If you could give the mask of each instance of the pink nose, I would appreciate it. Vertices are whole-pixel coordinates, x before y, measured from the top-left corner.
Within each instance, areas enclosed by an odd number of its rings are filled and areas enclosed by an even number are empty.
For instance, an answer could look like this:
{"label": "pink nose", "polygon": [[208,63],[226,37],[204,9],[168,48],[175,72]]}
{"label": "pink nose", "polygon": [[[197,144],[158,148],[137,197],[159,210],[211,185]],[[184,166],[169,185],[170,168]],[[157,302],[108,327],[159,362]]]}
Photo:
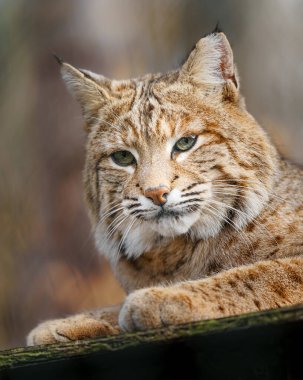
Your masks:
{"label": "pink nose", "polygon": [[152,200],[154,204],[161,206],[165,204],[167,202],[167,198],[169,193],[169,189],[166,187],[164,187],[160,186],[162,187],[150,188],[146,189],[144,193],[145,197],[146,197]]}

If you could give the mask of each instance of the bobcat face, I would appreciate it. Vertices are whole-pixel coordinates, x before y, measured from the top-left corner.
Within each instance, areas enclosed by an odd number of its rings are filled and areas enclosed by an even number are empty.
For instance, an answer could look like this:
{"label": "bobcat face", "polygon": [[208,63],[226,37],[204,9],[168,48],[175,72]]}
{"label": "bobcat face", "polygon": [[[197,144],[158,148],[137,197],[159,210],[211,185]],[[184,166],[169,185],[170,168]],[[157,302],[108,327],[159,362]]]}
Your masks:
{"label": "bobcat face", "polygon": [[[129,165],[119,168],[112,157],[112,166],[118,169],[127,171],[129,174],[123,186],[122,193],[122,200],[123,212],[134,224],[134,228],[138,223],[141,229],[152,230],[162,236],[171,237],[188,232],[193,224],[199,219],[203,204],[210,195],[210,185],[206,176],[192,168],[199,153],[203,139],[200,134],[201,123],[197,120],[189,124],[186,120],[183,124],[180,115],[172,115],[168,120],[163,119],[159,122],[159,126],[146,125],[145,131],[139,131],[147,137],[127,151],[128,147],[124,148],[128,155],[133,158]],[[176,126],[174,131],[172,125]]]}
{"label": "bobcat face", "polygon": [[267,200],[270,189],[273,167],[271,146],[262,130],[247,112],[239,93],[238,81],[229,44],[221,32],[201,39],[180,70],[163,75],[158,74],[127,81],[111,81],[103,77],[84,70],[78,70],[67,64],[62,65],[63,76],[69,88],[81,105],[88,129],[87,157],[85,171],[86,194],[93,222],[96,227],[96,240],[98,248],[113,260],[118,258],[120,253],[130,257],[135,257],[178,235],[187,234],[193,239],[206,239],[219,233],[227,224],[236,229],[241,228],[258,214]]}

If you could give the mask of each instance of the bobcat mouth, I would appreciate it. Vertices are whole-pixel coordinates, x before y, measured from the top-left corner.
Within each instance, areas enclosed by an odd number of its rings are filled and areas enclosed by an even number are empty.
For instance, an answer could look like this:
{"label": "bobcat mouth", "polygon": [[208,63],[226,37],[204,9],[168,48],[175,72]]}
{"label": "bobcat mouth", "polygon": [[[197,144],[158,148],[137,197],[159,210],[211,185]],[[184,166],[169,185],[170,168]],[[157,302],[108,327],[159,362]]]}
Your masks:
{"label": "bobcat mouth", "polygon": [[156,216],[156,219],[171,217],[175,217],[180,215],[180,212],[173,210],[168,209],[163,207],[161,207],[161,208],[158,212]]}
{"label": "bobcat mouth", "polygon": [[183,205],[179,204],[167,205],[149,208],[142,208],[142,205],[139,203],[135,203],[126,205],[127,210],[130,215],[142,220],[151,222],[153,221],[158,223],[162,221],[168,221],[170,220],[175,222],[184,217],[189,217],[192,215],[197,215],[197,212],[201,209],[200,204],[194,203]]}
{"label": "bobcat mouth", "polygon": [[168,237],[172,237],[183,234],[188,232],[192,225],[197,221],[199,217],[199,213],[194,212],[198,210],[188,209],[181,209],[177,210],[163,207],[158,212],[152,219],[149,219],[149,225],[153,230],[157,232],[162,236]]}
{"label": "bobcat mouth", "polygon": [[161,223],[165,221],[169,221],[176,222],[181,221],[183,217],[189,217],[192,213],[192,215],[197,213],[194,212],[198,210],[194,209],[182,209],[178,210],[174,209],[170,209],[166,207],[160,207],[162,208],[158,212],[153,219],[157,223]]}
{"label": "bobcat mouth", "polygon": [[198,210],[191,208],[186,208],[178,210],[174,209],[171,209],[164,206],[165,207],[162,206],[160,210],[158,212],[156,216],[155,215],[156,220],[158,220],[166,218],[176,218],[184,216],[194,212]]}

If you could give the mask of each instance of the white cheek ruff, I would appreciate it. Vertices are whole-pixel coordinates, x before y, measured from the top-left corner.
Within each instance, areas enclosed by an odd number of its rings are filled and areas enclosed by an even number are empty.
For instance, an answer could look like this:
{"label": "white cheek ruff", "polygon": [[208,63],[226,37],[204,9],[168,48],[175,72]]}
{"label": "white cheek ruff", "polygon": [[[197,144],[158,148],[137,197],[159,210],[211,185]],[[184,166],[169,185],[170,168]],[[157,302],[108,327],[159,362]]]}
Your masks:
{"label": "white cheek ruff", "polygon": [[157,235],[152,229],[148,227],[147,223],[143,223],[145,224],[140,224],[131,229],[124,242],[125,254],[128,258],[136,258],[145,252],[151,249],[156,243]]}
{"label": "white cheek ruff", "polygon": [[[156,219],[144,220],[134,219],[134,217],[126,218],[118,229],[121,233],[123,241],[123,254],[128,258],[136,258],[148,251],[160,245],[166,244],[177,236],[187,234],[194,239],[205,239],[216,236],[220,232],[226,211],[224,204],[214,203],[216,206],[216,210],[213,208],[209,209],[208,205],[212,205],[212,192],[211,183],[207,182],[194,187],[193,191],[204,191],[202,197],[205,201],[199,210],[177,217],[169,216]],[[265,188],[262,197],[253,192],[249,192],[243,210],[236,214],[233,223],[235,227],[240,229],[251,220],[255,218],[259,213],[267,200],[268,196]],[[113,264],[117,262],[121,253],[120,239],[115,239],[112,235],[108,240],[106,232],[106,226],[102,224],[97,226],[95,235],[96,245],[99,251],[107,257]],[[166,204],[170,210],[174,210],[174,205],[185,199],[181,195],[183,194],[179,189],[175,188],[170,193]],[[141,194],[137,199],[141,204],[140,208],[152,211],[155,217],[160,207],[154,205],[152,201]],[[127,208],[124,213],[126,217]],[[158,239],[161,235],[162,239]]]}

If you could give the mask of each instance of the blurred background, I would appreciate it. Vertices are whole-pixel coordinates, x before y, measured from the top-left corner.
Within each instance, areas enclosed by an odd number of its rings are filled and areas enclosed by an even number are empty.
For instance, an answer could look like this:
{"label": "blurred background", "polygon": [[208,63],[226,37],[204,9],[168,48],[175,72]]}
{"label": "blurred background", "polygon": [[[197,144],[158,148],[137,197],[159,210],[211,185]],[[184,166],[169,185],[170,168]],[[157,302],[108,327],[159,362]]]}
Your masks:
{"label": "blurred background", "polygon": [[246,98],[248,109],[267,130],[284,155],[299,163],[303,164],[303,40],[303,2],[299,0],[266,0],[255,2],[246,0],[53,0],[0,0],[0,112],[1,116],[0,133],[0,349],[23,345],[28,331],[44,319],[60,317],[86,309],[116,303],[122,300],[123,292],[113,277],[107,264],[96,252],[83,200],[81,174],[84,161],[85,134],[79,108],[66,91],[60,78],[58,66],[50,54],[54,52],[76,66],[89,69],[117,79],[176,68],[200,37],[213,30],[218,21],[231,42],[241,77],[242,91]]}

